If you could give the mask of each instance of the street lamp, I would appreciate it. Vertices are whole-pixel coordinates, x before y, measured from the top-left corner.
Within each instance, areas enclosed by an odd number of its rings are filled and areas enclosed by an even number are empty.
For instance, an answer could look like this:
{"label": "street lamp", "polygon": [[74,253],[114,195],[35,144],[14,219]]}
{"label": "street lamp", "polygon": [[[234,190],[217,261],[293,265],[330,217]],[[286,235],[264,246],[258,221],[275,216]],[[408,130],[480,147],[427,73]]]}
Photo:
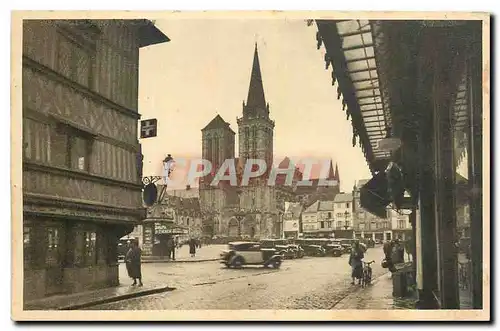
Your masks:
{"label": "street lamp", "polygon": [[172,171],[172,166],[174,162],[174,160],[171,155],[172,154],[168,154],[163,161],[164,173],[164,177],[165,185],[167,185],[167,182],[170,175]]}

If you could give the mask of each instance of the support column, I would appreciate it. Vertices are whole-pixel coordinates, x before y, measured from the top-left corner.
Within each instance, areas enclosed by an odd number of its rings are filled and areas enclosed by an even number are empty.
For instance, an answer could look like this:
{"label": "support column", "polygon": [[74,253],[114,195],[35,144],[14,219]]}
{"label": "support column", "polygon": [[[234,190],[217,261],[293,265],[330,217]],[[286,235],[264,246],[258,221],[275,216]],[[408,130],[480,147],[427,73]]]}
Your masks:
{"label": "support column", "polygon": [[452,111],[453,97],[458,85],[454,78],[455,71],[460,70],[457,66],[460,59],[451,52],[452,47],[449,36],[437,35],[436,42],[440,47],[435,48],[434,59],[435,63],[434,70],[433,95],[434,99],[435,147],[436,157],[435,168],[436,178],[435,187],[436,195],[435,200],[437,217],[436,221],[437,231],[436,235],[438,252],[438,277],[441,308],[446,309],[460,309],[458,282],[458,258],[455,244],[456,240],[455,181],[455,173],[452,122]]}
{"label": "support column", "polygon": [[468,82],[469,92],[469,126],[470,130],[469,135],[468,157],[469,171],[469,187],[471,194],[470,208],[471,230],[471,248],[472,270],[471,274],[472,298],[472,304],[474,309],[483,309],[483,303],[483,258],[483,232],[482,175],[482,112],[483,108],[482,103],[482,70],[481,65],[482,61],[482,45],[481,22],[474,22],[472,37],[472,41],[470,49],[472,53],[469,60],[468,73],[469,78]]}
{"label": "support column", "polygon": [[419,271],[418,283],[419,299],[417,303],[417,309],[437,309],[439,305],[434,295],[438,287],[437,274],[437,254],[436,231],[435,223],[436,219],[434,199],[434,174],[433,170],[434,160],[434,139],[433,135],[434,125],[432,110],[431,90],[432,80],[432,64],[429,57],[434,46],[432,35],[428,32],[421,37],[423,46],[419,55],[417,72],[418,76],[417,99],[419,103],[419,132],[418,151],[419,155],[418,174],[419,209],[418,230],[416,239],[419,250],[416,257],[418,261]]}

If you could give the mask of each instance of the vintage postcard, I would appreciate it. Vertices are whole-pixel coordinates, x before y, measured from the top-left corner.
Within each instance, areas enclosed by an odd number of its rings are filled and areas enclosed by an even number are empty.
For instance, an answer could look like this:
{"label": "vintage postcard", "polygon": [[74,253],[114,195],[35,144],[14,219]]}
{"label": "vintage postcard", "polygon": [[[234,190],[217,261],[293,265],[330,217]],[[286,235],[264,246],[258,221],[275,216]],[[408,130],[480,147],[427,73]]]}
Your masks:
{"label": "vintage postcard", "polygon": [[236,321],[279,320],[284,321],[437,320],[490,321],[490,232],[489,159],[490,21],[487,13],[361,12],[30,12],[12,13],[12,226],[13,274],[12,315],[14,320],[205,320]]}

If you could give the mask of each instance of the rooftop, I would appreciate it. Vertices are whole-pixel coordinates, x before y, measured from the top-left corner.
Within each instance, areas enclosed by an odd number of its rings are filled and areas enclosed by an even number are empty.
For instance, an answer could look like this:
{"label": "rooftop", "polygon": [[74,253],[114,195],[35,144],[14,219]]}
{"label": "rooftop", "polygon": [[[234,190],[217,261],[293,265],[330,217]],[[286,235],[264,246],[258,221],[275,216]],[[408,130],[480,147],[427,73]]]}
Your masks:
{"label": "rooftop", "polygon": [[342,202],[349,202],[353,200],[353,195],[350,193],[340,193],[336,195],[334,201],[335,203]]}
{"label": "rooftop", "polygon": [[319,201],[319,211],[330,211],[334,210],[334,201]]}

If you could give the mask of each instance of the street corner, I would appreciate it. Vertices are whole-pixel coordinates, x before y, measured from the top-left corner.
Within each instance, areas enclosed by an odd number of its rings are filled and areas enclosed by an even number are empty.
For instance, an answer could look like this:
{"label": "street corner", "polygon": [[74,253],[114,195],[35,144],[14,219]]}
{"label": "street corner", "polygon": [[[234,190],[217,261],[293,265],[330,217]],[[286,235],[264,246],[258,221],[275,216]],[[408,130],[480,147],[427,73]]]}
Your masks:
{"label": "street corner", "polygon": [[153,284],[142,286],[120,285],[120,286],[85,292],[69,295],[54,296],[54,297],[27,302],[24,306],[24,310],[78,310],[100,305],[105,304],[162,293],[176,290],[176,287],[170,286],[163,284]]}

